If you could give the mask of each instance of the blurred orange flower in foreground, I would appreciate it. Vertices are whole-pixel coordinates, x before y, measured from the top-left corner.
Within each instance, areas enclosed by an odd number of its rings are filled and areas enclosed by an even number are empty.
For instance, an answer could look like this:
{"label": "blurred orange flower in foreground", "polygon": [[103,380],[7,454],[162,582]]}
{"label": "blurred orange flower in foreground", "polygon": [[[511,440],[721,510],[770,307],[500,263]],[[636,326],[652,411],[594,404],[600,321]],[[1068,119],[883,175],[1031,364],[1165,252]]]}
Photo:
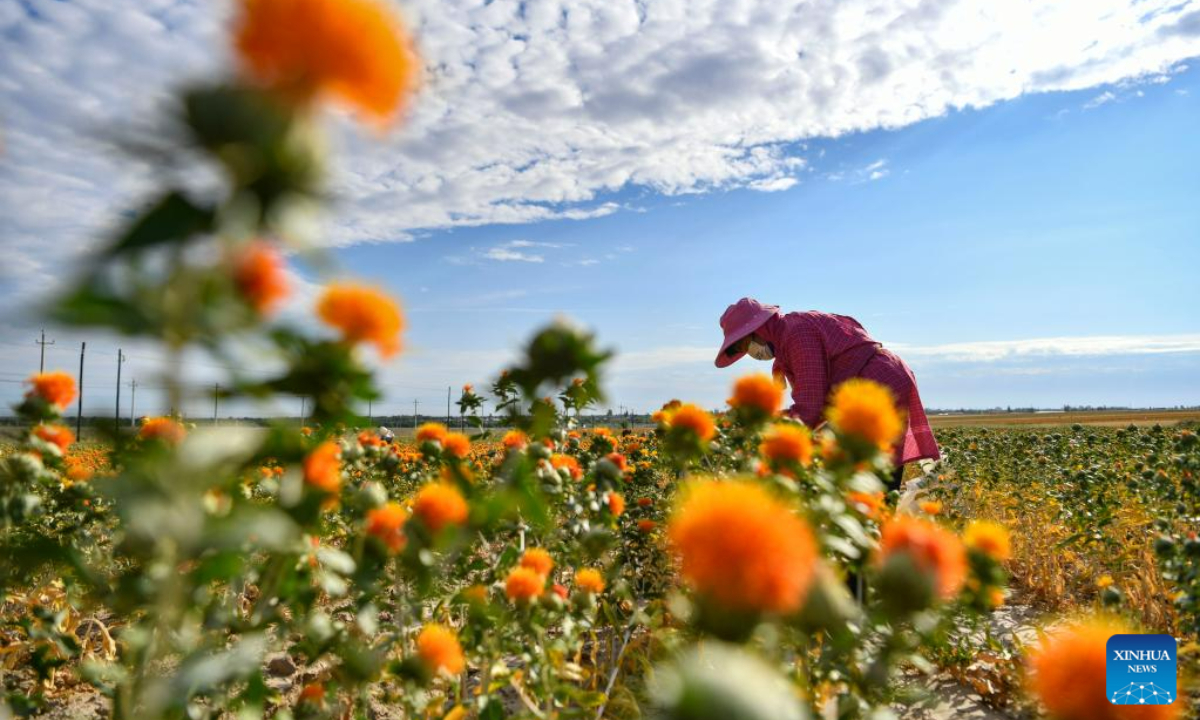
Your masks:
{"label": "blurred orange flower in foreground", "polygon": [[754,373],[735,380],[732,396],[728,400],[729,405],[738,409],[752,409],[768,416],[774,416],[779,410],[782,402],[783,388],[769,375],[762,373]]}
{"label": "blurred orange flower in foreground", "polygon": [[1011,555],[1010,537],[1007,529],[999,523],[983,520],[975,520],[970,523],[964,533],[963,540],[967,547],[978,551],[999,562],[1009,561]]}
{"label": "blurred orange flower in foreground", "polygon": [[455,634],[449,629],[441,625],[429,624],[422,629],[417,638],[417,654],[429,669],[435,674],[443,670],[453,675],[462,672],[465,666],[465,660],[461,646]]}
{"label": "blurred orange flower in foreground", "polygon": [[545,576],[538,573],[527,567],[517,567],[508,574],[505,585],[505,593],[512,601],[523,602],[528,601],[541,596],[544,590],[545,582]]}
{"label": "blurred orange flower in foreground", "polygon": [[407,519],[407,514],[401,506],[394,502],[388,502],[384,506],[369,510],[366,515],[366,532],[384,543],[391,553],[399,552],[405,545],[407,539],[402,529]]}
{"label": "blurred orange flower in foreground", "polygon": [[328,493],[337,493],[341,485],[340,460],[340,447],[332,441],[325,441],[312,450],[303,460],[303,466],[305,482]]}
{"label": "blurred orange flower in foreground", "polygon": [[760,447],[760,451],[764,457],[775,462],[787,462],[807,465],[811,463],[813,446],[811,436],[806,427],[787,423],[781,423],[776,425],[765,435]]}
{"label": "blurred orange flower in foreground", "polygon": [[890,390],[881,384],[863,378],[854,378],[839,385],[833,394],[827,416],[831,424],[843,433],[862,438],[875,445],[884,451],[888,451],[906,427],[904,420],[896,408],[894,398]]}
{"label": "blurred orange flower in foreground", "polygon": [[144,440],[160,440],[170,444],[177,444],[182,441],[186,434],[185,428],[179,423],[167,417],[144,418],[139,433],[139,437]]}
{"label": "blurred orange flower in foreground", "polygon": [[61,451],[65,453],[71,444],[75,442],[75,437],[73,433],[69,428],[59,425],[38,425],[34,430],[34,434],[43,441],[58,446]]}
{"label": "blurred orange flower in foreground", "polygon": [[528,444],[528,438],[526,434],[520,430],[510,430],[503,435],[502,444],[505,448],[512,450],[523,450]]}
{"label": "blurred orange flower in foreground", "polygon": [[443,424],[435,422],[429,422],[421,425],[417,430],[415,436],[418,443],[426,442],[428,441],[441,443],[445,438],[448,432],[446,427]]}
{"label": "blurred orange flower in foreground", "polygon": [[707,411],[693,404],[681,404],[671,412],[668,422],[672,428],[684,428],[690,430],[701,440],[706,442],[712,439],[715,434],[715,425],[712,417]]}
{"label": "blurred orange flower in foreground", "polygon": [[469,511],[466,501],[456,488],[449,484],[440,482],[426,484],[417,494],[413,503],[413,514],[420,519],[435,535],[448,525],[459,525],[466,521]]}
{"label": "blurred orange flower in foreground", "polygon": [[77,395],[75,380],[66,372],[56,371],[34,375],[27,381],[33,386],[28,395],[38,397],[50,404],[56,406],[61,410],[66,408]]}
{"label": "blurred orange flower in foreground", "polygon": [[350,343],[372,342],[382,357],[389,358],[401,349],[400,336],[404,323],[399,307],[389,296],[377,289],[353,284],[334,284],[327,287],[318,301],[316,311],[321,320],[340,331],[344,340]]}
{"label": "blurred orange flower in foreground", "polygon": [[284,270],[284,261],[278,250],[265,241],[255,241],[241,251],[236,258],[233,274],[234,283],[242,296],[259,314],[267,314],[277,307],[291,292]]}
{"label": "blurred orange flower in foreground", "polygon": [[465,459],[470,451],[470,438],[466,435],[461,433],[453,432],[447,434],[442,438],[442,442],[445,452],[450,455],[459,459]]}
{"label": "blurred orange flower in foreground", "polygon": [[1106,696],[1106,644],[1111,635],[1133,632],[1114,620],[1096,618],[1074,623],[1052,633],[1029,655],[1029,685],[1041,700],[1052,717],[1061,720],[1171,720],[1180,716],[1181,703],[1176,702],[1170,705],[1113,705]]}
{"label": "blurred orange flower in foreground", "polygon": [[967,566],[965,550],[959,538],[949,531],[932,522],[908,516],[898,515],[889,520],[881,529],[881,564],[895,554],[907,554],[918,568],[933,576],[935,590],[938,596],[944,599],[952,598],[961,588],[966,578]]}
{"label": "blurred orange flower in foreground", "polygon": [[586,592],[596,594],[602,593],[605,588],[605,583],[602,575],[599,570],[592,568],[585,568],[577,571],[575,575],[575,583],[577,587]]}
{"label": "blurred orange flower in foreground", "polygon": [[544,577],[549,575],[554,566],[554,561],[548,552],[542,548],[529,548],[522,556],[519,563],[520,567],[527,568]]}
{"label": "blurred orange flower in foreground", "polygon": [[254,78],[294,100],[306,101],[321,94],[331,95],[378,121],[389,120],[403,104],[405,97],[415,87],[419,65],[408,36],[385,4],[376,0],[243,0],[241,13],[234,31],[234,44],[244,66]]}
{"label": "blurred orange flower in foreground", "polygon": [[810,585],[818,557],[816,545],[808,525],[786,505],[752,482],[708,482],[692,482],[670,521],[668,531],[671,546],[680,559],[682,576],[694,589],[728,609],[747,611],[759,610],[787,614],[799,609]]}
{"label": "blurred orange flower in foreground", "polygon": [[608,507],[611,513],[615,516],[619,516],[623,514],[626,507],[626,503],[624,497],[618,493],[609,493],[607,500]]}

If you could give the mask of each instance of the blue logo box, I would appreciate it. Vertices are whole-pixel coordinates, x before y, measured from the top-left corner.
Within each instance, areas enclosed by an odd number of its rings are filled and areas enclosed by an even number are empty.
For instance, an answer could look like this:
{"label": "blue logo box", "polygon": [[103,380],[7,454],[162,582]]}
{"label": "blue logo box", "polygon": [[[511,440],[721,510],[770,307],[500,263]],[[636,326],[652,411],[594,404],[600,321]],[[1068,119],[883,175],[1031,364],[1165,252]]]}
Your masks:
{"label": "blue logo box", "polygon": [[1106,691],[1109,702],[1116,705],[1164,705],[1174,703],[1177,696],[1177,645],[1174,636],[1163,634],[1115,634],[1108,639],[1106,649]]}

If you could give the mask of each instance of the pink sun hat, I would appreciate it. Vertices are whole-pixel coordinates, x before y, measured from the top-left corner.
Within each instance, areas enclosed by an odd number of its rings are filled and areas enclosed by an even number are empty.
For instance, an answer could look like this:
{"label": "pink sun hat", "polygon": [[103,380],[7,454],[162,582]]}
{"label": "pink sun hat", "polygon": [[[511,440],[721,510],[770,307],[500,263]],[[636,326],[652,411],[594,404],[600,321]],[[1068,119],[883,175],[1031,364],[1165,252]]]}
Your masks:
{"label": "pink sun hat", "polygon": [[751,298],[743,298],[727,308],[720,319],[720,325],[724,333],[724,341],[715,360],[716,367],[723,368],[733,364],[746,353],[739,353],[731,356],[726,354],[728,348],[756,330],[780,310],[778,306],[765,305]]}

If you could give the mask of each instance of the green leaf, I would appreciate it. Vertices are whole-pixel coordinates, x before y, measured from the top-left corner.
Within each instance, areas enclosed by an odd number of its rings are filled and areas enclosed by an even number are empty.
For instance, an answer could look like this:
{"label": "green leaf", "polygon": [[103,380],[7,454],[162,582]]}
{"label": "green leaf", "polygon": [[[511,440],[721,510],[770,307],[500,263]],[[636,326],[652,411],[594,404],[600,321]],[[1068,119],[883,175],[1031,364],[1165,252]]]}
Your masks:
{"label": "green leaf", "polygon": [[177,191],[171,191],[142,214],[108,249],[107,254],[112,256],[139,251],[159,245],[186,241],[194,235],[211,231],[214,219],[214,211],[194,204]]}

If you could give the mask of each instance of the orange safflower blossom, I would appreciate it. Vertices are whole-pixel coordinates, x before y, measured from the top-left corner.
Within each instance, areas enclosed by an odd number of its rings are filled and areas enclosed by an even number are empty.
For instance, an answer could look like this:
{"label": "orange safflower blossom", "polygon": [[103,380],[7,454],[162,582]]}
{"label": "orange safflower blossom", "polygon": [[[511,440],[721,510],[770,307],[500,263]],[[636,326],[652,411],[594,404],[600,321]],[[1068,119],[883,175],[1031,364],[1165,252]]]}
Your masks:
{"label": "orange safflower blossom", "polygon": [[881,491],[875,492],[851,491],[847,493],[846,499],[849,505],[867,517],[877,519],[881,516],[884,505],[884,493]]}
{"label": "orange safflower blossom", "polygon": [[139,431],[139,438],[149,441],[158,440],[170,444],[177,444],[182,441],[186,434],[185,427],[169,417],[144,418]]}
{"label": "orange safflower blossom", "polygon": [[57,371],[35,374],[26,381],[32,385],[32,389],[27,393],[27,397],[36,397],[40,398],[49,404],[57,407],[61,410],[65,409],[77,396],[76,382],[67,372]]}
{"label": "orange safflower blossom", "polygon": [[415,435],[417,443],[430,442],[435,442],[442,443],[448,433],[446,426],[440,423],[434,422],[429,422],[421,425],[417,430]]}
{"label": "orange safflower blossom", "polygon": [[920,509],[925,513],[931,515],[936,515],[940,514],[943,508],[943,503],[940,501],[932,500],[930,501],[922,501],[919,505]]}
{"label": "orange safflower blossom", "polygon": [[304,479],[306,483],[327,493],[334,494],[338,492],[342,483],[340,459],[341,451],[337,443],[330,441],[324,441],[306,455],[303,461],[303,467]]}
{"label": "orange safflower blossom", "polygon": [[407,518],[406,512],[398,503],[388,502],[384,506],[369,510],[366,515],[366,533],[378,539],[394,554],[403,549],[407,540],[403,528]]}
{"label": "orange safflower blossom", "polygon": [[285,263],[277,248],[262,240],[252,243],[240,251],[234,260],[233,281],[238,291],[248,304],[261,314],[268,314],[290,295],[290,287],[284,269]]}
{"label": "orange safflower blossom", "polygon": [[376,0],[242,0],[242,10],[235,29],[234,44],[243,65],[251,76],[294,100],[306,102],[320,95],[331,95],[379,122],[392,118],[416,84],[419,63],[407,35],[385,4]]}
{"label": "orange safflower blossom", "polygon": [[754,373],[741,377],[735,381],[732,395],[727,401],[730,406],[736,409],[749,409],[769,416],[773,416],[778,413],[782,403],[783,393],[783,387],[771,376],[764,373]]}
{"label": "orange safflower blossom", "polygon": [[1173,720],[1180,717],[1183,703],[1177,701],[1169,705],[1113,705],[1106,696],[1106,648],[1108,640],[1113,634],[1127,634],[1134,631],[1114,619],[1094,618],[1075,622],[1048,635],[1029,656],[1027,677],[1031,688],[1055,720]]}
{"label": "orange safflower blossom", "polygon": [[400,336],[404,322],[399,306],[387,295],[378,289],[352,284],[334,284],[327,287],[317,302],[316,312],[322,321],[341,332],[344,341],[353,344],[364,342],[373,343],[382,357],[389,358],[401,349]]}
{"label": "orange safflower blossom", "polygon": [[463,433],[451,432],[446,434],[442,440],[443,449],[445,453],[459,459],[464,459],[469,455],[471,442],[469,437]]}
{"label": "orange safflower blossom", "polygon": [[529,569],[544,577],[549,575],[553,568],[555,563],[549,553],[544,548],[529,548],[522,556],[519,562],[519,566]]}
{"label": "orange safflower blossom", "polygon": [[555,454],[550,457],[551,466],[555,469],[566,469],[572,479],[579,480],[583,474],[582,470],[576,458],[572,456],[560,454]]}
{"label": "orange safflower blossom", "polygon": [[607,498],[607,505],[612,515],[620,517],[624,512],[626,507],[626,503],[624,498],[620,493],[610,492]]}
{"label": "orange safflower blossom", "polygon": [[840,431],[848,435],[859,437],[878,447],[882,451],[889,451],[896,440],[905,431],[905,421],[897,410],[892,392],[886,387],[873,381],[861,378],[854,378],[839,385],[832,395],[830,406],[826,413],[829,422]]}
{"label": "orange safflower blossom", "polygon": [[431,532],[436,534],[449,525],[462,525],[466,520],[470,511],[467,502],[454,486],[444,482],[428,483],[419,490],[413,502],[413,514],[420,519]]}
{"label": "orange safflower blossom", "polygon": [[691,483],[669,522],[668,535],[672,549],[680,560],[682,577],[695,590],[728,609],[742,611],[764,611],[785,614],[799,610],[811,583],[818,558],[817,547],[809,526],[786,505],[772,496],[760,485],[747,481],[722,482],[702,481]]}
{"label": "orange safflower blossom", "polygon": [[522,450],[526,448],[529,442],[528,437],[525,433],[519,430],[511,430],[506,432],[502,439],[502,444],[506,449],[513,450]]}
{"label": "orange safflower blossom", "polygon": [[527,602],[541,596],[544,591],[546,578],[542,575],[527,567],[517,567],[512,570],[506,578],[505,591],[507,597],[516,602]]}
{"label": "orange safflower blossom", "polygon": [[933,577],[936,594],[943,599],[953,598],[963,586],[967,573],[966,553],[962,543],[953,533],[928,520],[903,515],[892,518],[881,527],[880,566],[895,554],[907,554],[917,568]]}
{"label": "orange safflower blossom", "polygon": [[462,672],[465,666],[465,658],[460,644],[455,634],[449,629],[439,624],[426,624],[417,637],[417,655],[433,674],[438,674],[444,671],[452,675]]}
{"label": "orange safflower blossom", "polygon": [[716,430],[714,421],[710,413],[693,404],[682,404],[673,410],[668,421],[671,428],[689,430],[704,442],[710,441],[715,435]]}
{"label": "orange safflower blossom", "polygon": [[648,519],[639,519],[636,524],[638,531],[647,534],[653,531],[657,527],[657,523],[655,521]]}
{"label": "orange safflower blossom", "polygon": [[69,448],[75,441],[74,433],[67,427],[60,425],[39,425],[33,431],[34,435],[45,442],[58,447],[62,453],[66,453]]}
{"label": "orange safflower blossom", "polygon": [[813,456],[813,445],[810,432],[803,426],[787,423],[779,423],[766,433],[760,446],[760,453],[769,460],[775,463],[794,463],[806,466],[810,464]]}
{"label": "orange safflower blossom", "polygon": [[1008,530],[1001,524],[985,520],[975,520],[970,523],[964,532],[963,541],[968,548],[976,550],[999,562],[1003,562],[1011,559],[1011,548]]}
{"label": "orange safflower blossom", "polygon": [[593,594],[599,594],[603,592],[606,586],[602,575],[599,570],[592,568],[585,568],[577,571],[575,575],[575,585],[582,591]]}

